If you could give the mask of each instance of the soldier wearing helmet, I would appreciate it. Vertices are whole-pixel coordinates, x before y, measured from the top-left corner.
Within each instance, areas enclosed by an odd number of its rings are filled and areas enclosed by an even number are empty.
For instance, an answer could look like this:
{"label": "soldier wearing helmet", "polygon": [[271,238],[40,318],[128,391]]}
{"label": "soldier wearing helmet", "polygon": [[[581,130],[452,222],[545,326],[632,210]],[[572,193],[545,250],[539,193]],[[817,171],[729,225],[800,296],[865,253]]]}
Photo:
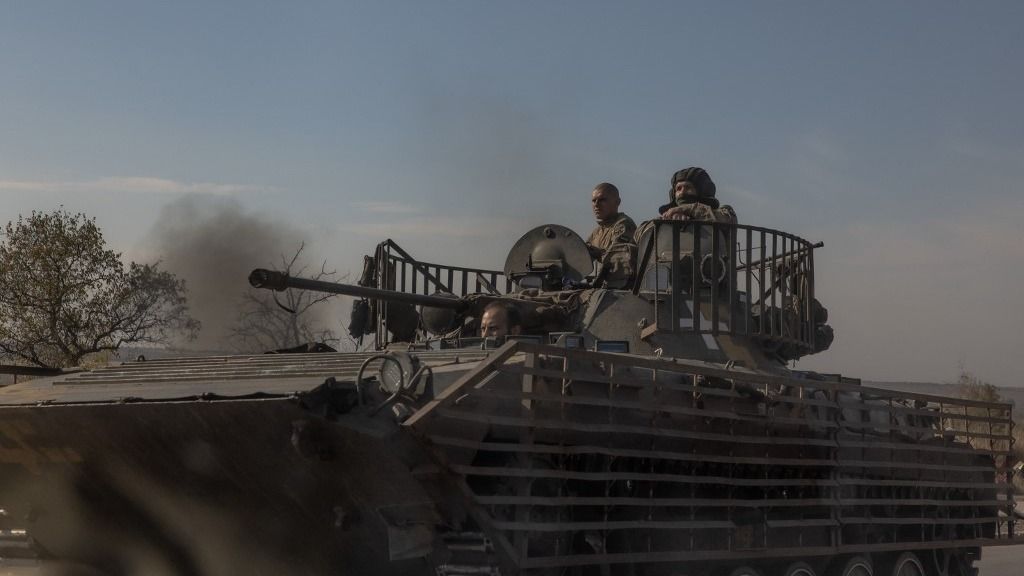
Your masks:
{"label": "soldier wearing helmet", "polygon": [[715,197],[716,187],[707,171],[699,167],[691,167],[676,172],[671,179],[669,194],[669,203],[658,208],[662,219],[716,221],[714,222],[736,223],[736,214],[730,205],[721,206]]}

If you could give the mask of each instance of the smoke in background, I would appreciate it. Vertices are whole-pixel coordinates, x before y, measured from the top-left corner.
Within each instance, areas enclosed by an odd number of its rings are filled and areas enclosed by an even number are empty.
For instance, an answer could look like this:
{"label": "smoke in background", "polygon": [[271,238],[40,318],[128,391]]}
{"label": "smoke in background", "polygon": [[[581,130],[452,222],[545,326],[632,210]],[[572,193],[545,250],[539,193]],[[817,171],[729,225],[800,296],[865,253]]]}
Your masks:
{"label": "smoke in background", "polygon": [[[230,351],[229,330],[237,318],[241,297],[249,287],[247,279],[252,268],[281,268],[282,257],[290,259],[305,240],[306,246],[301,259],[310,264],[310,269],[319,270],[320,262],[311,255],[309,242],[300,231],[269,216],[245,210],[237,200],[218,197],[189,196],[163,207],[157,224],[150,234],[154,258],[160,260],[162,267],[186,280],[190,313],[203,323],[197,341],[184,344],[190,349]],[[332,308],[326,306],[319,311],[325,317]],[[322,323],[337,319],[332,317],[317,319]],[[338,332],[338,326],[330,326]]]}

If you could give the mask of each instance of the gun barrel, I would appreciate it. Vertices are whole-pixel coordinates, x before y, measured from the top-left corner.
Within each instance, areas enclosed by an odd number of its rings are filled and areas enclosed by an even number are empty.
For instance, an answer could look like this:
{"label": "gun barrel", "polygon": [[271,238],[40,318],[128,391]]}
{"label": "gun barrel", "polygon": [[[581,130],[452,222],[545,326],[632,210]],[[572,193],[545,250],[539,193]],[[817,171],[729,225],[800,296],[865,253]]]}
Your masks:
{"label": "gun barrel", "polygon": [[281,272],[263,269],[254,269],[249,276],[249,282],[253,287],[282,291],[288,288],[300,289],[396,302],[400,302],[436,308],[442,308],[459,310],[465,307],[465,302],[461,299],[436,296],[413,294],[347,284],[301,278],[291,277]]}

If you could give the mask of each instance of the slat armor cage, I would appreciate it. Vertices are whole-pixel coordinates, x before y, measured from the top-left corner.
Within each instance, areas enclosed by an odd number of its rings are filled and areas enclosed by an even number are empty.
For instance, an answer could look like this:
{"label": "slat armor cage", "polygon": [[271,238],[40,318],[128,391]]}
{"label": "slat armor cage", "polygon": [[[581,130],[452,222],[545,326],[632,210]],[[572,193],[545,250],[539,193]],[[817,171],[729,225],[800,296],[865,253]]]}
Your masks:
{"label": "slat armor cage", "polygon": [[[816,351],[816,323],[825,321],[817,317],[823,310],[815,300],[813,251],[817,246],[795,235],[762,227],[714,222],[655,220],[643,223],[636,233],[637,249],[636,275],[630,280],[631,290],[654,302],[656,329],[666,333],[692,332],[714,336],[721,334],[748,336],[775,347],[788,347],[788,357],[796,357]],[[459,297],[475,293],[508,294],[514,291],[513,281],[501,271],[430,263],[417,260],[390,239],[379,244],[375,250],[373,287],[413,294],[448,293]],[[383,349],[390,341],[386,327],[388,305],[382,302],[376,309],[376,348]]]}
{"label": "slat armor cage", "polygon": [[1011,543],[1013,535],[1012,440],[1011,404],[973,401],[871,388],[851,383],[771,375],[691,361],[675,361],[508,342],[405,422],[430,446],[434,455],[453,474],[479,524],[495,539],[496,549],[522,570],[556,567],[643,564],[651,574],[681,562],[818,556],[913,549],[923,554],[940,554],[949,549]]}

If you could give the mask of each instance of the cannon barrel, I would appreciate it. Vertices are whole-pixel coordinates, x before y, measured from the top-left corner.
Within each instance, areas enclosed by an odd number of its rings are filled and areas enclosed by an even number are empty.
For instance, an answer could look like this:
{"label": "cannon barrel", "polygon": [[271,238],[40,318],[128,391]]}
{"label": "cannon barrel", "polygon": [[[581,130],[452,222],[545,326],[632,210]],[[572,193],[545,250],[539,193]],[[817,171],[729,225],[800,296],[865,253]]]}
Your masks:
{"label": "cannon barrel", "polygon": [[253,287],[282,291],[288,288],[293,288],[365,298],[378,299],[393,302],[399,302],[436,308],[463,310],[466,306],[466,302],[462,299],[426,295],[412,294],[368,287],[339,283],[293,277],[281,272],[263,269],[254,269],[249,276],[249,282]]}

